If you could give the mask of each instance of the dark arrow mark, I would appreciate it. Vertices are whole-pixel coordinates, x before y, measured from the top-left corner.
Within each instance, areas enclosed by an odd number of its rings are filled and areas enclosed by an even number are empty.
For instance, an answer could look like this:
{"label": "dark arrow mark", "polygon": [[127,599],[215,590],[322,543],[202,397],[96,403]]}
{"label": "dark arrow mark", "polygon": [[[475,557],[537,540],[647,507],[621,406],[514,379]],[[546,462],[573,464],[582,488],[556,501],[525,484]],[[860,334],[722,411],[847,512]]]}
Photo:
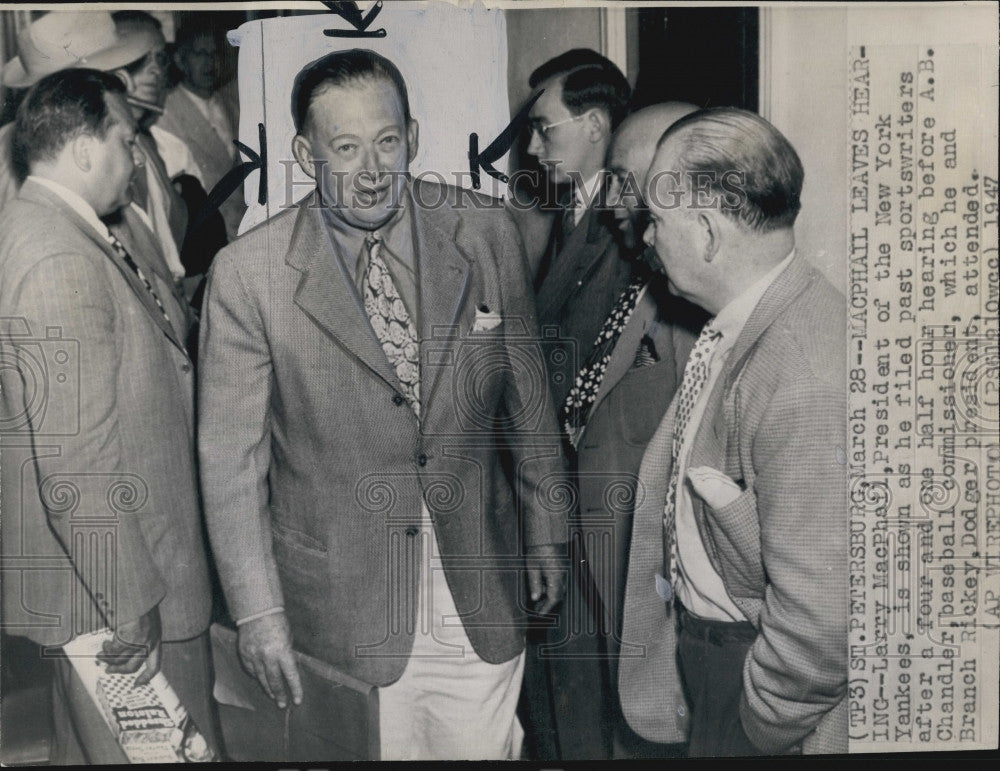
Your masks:
{"label": "dark arrow mark", "polygon": [[355,38],[382,38],[388,34],[384,28],[368,31],[369,27],[382,9],[382,1],[378,0],[363,17],[356,2],[349,2],[342,0],[323,0],[324,4],[332,12],[340,16],[353,26],[354,30],[327,29],[323,31],[324,35],[332,37]]}
{"label": "dark arrow mark", "polygon": [[212,189],[205,203],[199,212],[191,229],[196,230],[237,190],[254,170],[260,170],[258,189],[258,203],[263,206],[267,201],[267,166],[266,131],[263,123],[258,123],[260,154],[238,140],[234,140],[234,145],[249,159],[226,173]]}
{"label": "dark arrow mark", "polygon": [[528,119],[528,114],[532,106],[544,92],[544,88],[530,98],[515,116],[510,123],[497,137],[493,142],[480,153],[479,148],[479,139],[477,133],[471,133],[469,137],[469,149],[468,156],[472,178],[473,189],[479,190],[480,186],[480,167],[489,175],[503,183],[509,182],[508,176],[497,170],[492,164],[503,156],[511,147]]}

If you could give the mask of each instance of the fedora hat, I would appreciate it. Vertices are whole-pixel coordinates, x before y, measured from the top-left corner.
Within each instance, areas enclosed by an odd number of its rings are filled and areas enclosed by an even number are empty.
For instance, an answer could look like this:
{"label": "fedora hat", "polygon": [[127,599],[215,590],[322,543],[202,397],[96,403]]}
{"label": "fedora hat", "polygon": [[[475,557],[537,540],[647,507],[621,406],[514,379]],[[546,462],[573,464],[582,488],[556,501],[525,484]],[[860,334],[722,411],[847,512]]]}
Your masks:
{"label": "fedora hat", "polygon": [[86,67],[106,71],[114,70],[142,57],[155,47],[155,37],[144,34],[119,35],[116,31],[114,21],[109,13],[93,11],[54,11],[44,15],[20,31],[17,37],[18,56],[5,64],[2,71],[2,84],[16,89],[29,87],[46,75],[72,67]]}

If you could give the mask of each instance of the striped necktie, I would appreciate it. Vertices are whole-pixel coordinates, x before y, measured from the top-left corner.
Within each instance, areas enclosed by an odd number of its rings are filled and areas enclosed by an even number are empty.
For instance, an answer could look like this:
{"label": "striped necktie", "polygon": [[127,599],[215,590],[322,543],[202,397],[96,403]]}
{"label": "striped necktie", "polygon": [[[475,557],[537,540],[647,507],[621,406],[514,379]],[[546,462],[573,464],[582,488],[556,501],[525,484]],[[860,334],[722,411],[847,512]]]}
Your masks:
{"label": "striped necktie", "polygon": [[671,472],[663,517],[665,574],[671,587],[675,586],[677,574],[676,555],[676,522],[678,479],[680,453],[693,409],[708,379],[710,361],[715,348],[723,335],[713,327],[714,319],[710,319],[703,329],[693,348],[685,368],[682,383],[676,397],[677,406],[672,443],[672,457]]}
{"label": "striped necktie", "polygon": [[117,253],[142,282],[152,297],[167,323],[170,324],[170,318],[165,308],[153,287],[151,283],[119,240],[114,235],[109,232],[109,241]]}

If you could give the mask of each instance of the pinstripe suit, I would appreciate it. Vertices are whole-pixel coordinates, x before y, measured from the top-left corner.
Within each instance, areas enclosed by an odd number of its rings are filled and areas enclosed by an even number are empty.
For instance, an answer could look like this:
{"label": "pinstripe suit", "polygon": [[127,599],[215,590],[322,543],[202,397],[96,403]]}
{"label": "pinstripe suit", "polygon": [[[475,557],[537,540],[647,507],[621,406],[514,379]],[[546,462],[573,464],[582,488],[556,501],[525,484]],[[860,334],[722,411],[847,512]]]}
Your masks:
{"label": "pinstripe suit", "polygon": [[[692,445],[690,467],[709,465],[746,484],[746,493],[716,512],[695,496],[695,517],[713,567],[722,577],[727,593],[759,632],[744,663],[740,714],[746,734],[763,752],[784,752],[800,743],[805,753],[847,752],[846,691],[847,642],[846,557],[847,513],[846,470],[836,457],[845,442],[844,299],[799,256],[777,277],[754,310],[726,361]],[[654,574],[663,570],[662,513],[670,471],[670,444],[677,405],[671,406],[648,447],[638,476],[646,494],[634,517],[622,636],[623,644],[645,646],[645,656],[621,660],[618,683],[624,712],[632,728],[651,741],[683,740],[687,710],[675,661],[676,620],[655,591]]]}
{"label": "pinstripe suit", "polygon": [[[155,288],[170,318],[169,324],[143,283],[101,236],[56,193],[29,179],[0,215],[0,355],[4,361],[0,415],[2,421],[3,617],[5,631],[25,635],[45,646],[60,646],[81,632],[136,619],[157,605],[161,615],[165,672],[210,741],[213,735],[205,679],[190,662],[172,666],[192,652],[186,646],[177,660],[167,649],[203,634],[209,623],[211,600],[196,481],[193,432],[193,371],[183,343],[187,320],[165,282],[138,252],[133,256]],[[97,755],[105,762],[122,758]]]}

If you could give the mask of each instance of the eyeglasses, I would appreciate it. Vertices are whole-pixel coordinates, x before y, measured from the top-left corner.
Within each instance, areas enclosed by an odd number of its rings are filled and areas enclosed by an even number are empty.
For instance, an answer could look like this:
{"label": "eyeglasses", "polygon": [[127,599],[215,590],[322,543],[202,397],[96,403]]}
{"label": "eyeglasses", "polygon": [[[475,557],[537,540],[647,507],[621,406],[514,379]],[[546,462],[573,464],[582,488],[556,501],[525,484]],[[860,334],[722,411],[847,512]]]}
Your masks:
{"label": "eyeglasses", "polygon": [[550,138],[550,133],[553,128],[582,119],[589,111],[577,115],[551,124],[544,124],[541,120],[536,118],[529,120],[527,126],[530,133],[537,134],[542,141],[548,141]]}

